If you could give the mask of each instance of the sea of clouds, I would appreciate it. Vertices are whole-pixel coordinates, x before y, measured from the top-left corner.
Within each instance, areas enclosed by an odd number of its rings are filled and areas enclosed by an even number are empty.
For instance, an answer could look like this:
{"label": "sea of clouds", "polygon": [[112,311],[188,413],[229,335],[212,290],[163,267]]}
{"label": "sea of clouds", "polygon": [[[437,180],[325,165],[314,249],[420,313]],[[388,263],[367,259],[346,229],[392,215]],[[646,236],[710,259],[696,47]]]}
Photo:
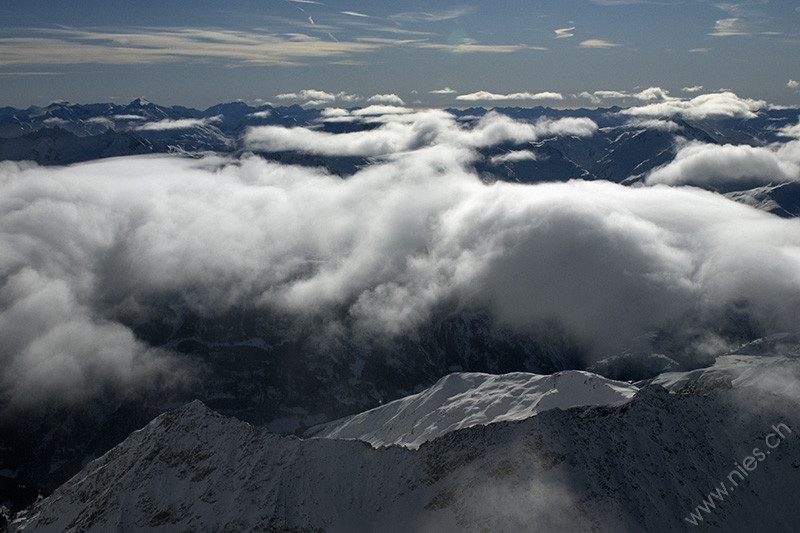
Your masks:
{"label": "sea of clouds", "polygon": [[783,219],[698,188],[673,185],[710,181],[752,161],[785,180],[797,180],[797,141],[763,148],[678,144],[676,160],[650,174],[647,186],[628,187],[609,182],[574,181],[531,185],[482,181],[472,168],[481,148],[506,142],[521,145],[549,136],[591,137],[598,127],[590,119],[574,118],[523,123],[493,112],[468,128],[444,111],[381,111],[375,114],[328,110],[328,117],[357,117],[377,124],[371,131],[335,134],[307,128],[255,127],[243,139],[251,150],[289,150],[319,154],[372,156],[372,163],[345,180],[320,168],[280,164],[248,153],[233,157],[138,156],[94,161],[65,167],[41,167],[27,163],[0,161],[0,403],[12,409],[54,399],[77,402],[113,389],[132,390],[178,379],[187,372],[178,357],[137,340],[130,327],[131,317],[146,318],[157,302],[177,300],[202,316],[217,316],[235,308],[263,309],[292,316],[325,316],[334,331],[388,338],[408,332],[443,310],[485,309],[496,322],[524,333],[545,322],[556,322],[584,345],[591,360],[624,352],[642,337],[691,317],[722,317],[735,304],[763,334],[796,330],[800,307],[800,219]]}

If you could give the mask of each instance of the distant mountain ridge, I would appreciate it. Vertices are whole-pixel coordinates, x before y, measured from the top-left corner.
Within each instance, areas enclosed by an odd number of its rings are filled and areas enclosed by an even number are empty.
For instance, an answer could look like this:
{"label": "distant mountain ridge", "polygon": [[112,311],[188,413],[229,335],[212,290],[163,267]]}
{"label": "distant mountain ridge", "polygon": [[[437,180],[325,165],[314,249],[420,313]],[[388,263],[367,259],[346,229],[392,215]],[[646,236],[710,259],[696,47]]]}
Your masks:
{"label": "distant mountain ridge", "polygon": [[[31,160],[41,164],[65,164],[105,157],[149,153],[212,151],[231,153],[242,149],[240,137],[249,127],[268,125],[313,127],[327,132],[360,131],[375,126],[367,122],[327,122],[321,109],[292,106],[251,105],[241,102],[219,104],[200,110],[179,106],[165,107],[138,98],[127,105],[107,103],[86,105],[55,102],[47,106],[24,109],[0,108],[0,160]],[[620,114],[618,107],[591,109],[552,109],[539,106],[530,108],[500,107],[490,110],[525,123],[542,118],[584,117],[593,120],[600,128],[587,148],[587,139],[549,138],[535,143],[536,151],[544,156],[535,161],[506,162],[479,165],[479,169],[500,179],[523,182],[561,180],[566,178],[603,179],[618,182],[644,173],[666,162],[674,141],[674,132],[651,129],[646,125],[630,126],[630,117]],[[776,141],[779,127],[796,122],[800,109],[770,109],[760,111],[757,118],[729,118],[694,120],[674,117],[673,122],[682,138],[717,144],[743,144],[757,146]],[[299,164],[323,164],[339,175],[352,174],[362,161],[338,161],[336,157],[293,159]],[[448,109],[461,122],[468,123],[490,112],[486,108]],[[487,160],[508,150],[506,145],[483,150]],[[264,154],[271,158],[285,158],[290,154]]]}

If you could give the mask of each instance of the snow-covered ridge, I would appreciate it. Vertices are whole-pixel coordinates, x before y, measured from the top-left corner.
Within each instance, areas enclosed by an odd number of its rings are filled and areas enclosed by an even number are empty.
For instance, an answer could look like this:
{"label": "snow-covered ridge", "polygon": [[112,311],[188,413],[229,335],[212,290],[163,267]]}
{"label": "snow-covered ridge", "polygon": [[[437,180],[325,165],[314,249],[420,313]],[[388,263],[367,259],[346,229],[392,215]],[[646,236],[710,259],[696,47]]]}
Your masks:
{"label": "snow-covered ridge", "polygon": [[[10,525],[10,531],[419,531],[685,531],[691,522],[720,531],[792,530],[800,517],[795,490],[800,459],[800,419],[797,396],[762,396],[749,386],[670,394],[661,386],[647,385],[622,406],[563,410],[552,408],[513,424],[491,424],[456,430],[412,451],[400,446],[374,448],[354,440],[285,437],[218,414],[198,401],[164,414],[95,461],[50,496],[38,502]],[[588,399],[623,397],[632,389],[584,372],[565,372],[557,376],[454,374],[430,389],[462,398],[488,397],[487,389],[529,391],[541,386],[540,407],[553,390],[571,391]],[[800,358],[766,358],[794,376],[800,368]],[[706,494],[723,484],[731,489],[712,506],[701,503]],[[749,473],[735,478],[739,489],[730,484],[731,473],[746,463]],[[738,364],[755,370],[762,366],[742,358]]]}
{"label": "snow-covered ridge", "polygon": [[425,442],[459,429],[498,422],[523,420],[550,409],[566,409],[579,406],[620,405],[630,400],[639,389],[631,384],[612,380],[584,371],[565,371],[550,375],[541,375],[521,372],[496,375],[477,373],[456,373],[448,375],[423,392],[399,399],[366,412],[311,428],[305,435],[314,437],[363,440],[375,446],[400,445],[415,449]]}

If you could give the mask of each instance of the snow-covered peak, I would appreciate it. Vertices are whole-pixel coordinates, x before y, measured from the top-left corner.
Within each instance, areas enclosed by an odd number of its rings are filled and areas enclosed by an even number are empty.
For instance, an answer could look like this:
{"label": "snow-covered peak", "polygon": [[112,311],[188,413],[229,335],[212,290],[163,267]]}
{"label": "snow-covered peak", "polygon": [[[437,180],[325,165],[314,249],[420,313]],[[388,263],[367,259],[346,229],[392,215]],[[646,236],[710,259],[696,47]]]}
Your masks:
{"label": "snow-covered peak", "polygon": [[551,409],[564,409],[580,406],[619,405],[630,400],[639,389],[634,385],[609,379],[584,371],[564,371],[550,375],[542,375],[527,373],[512,373],[500,375],[477,373],[454,373],[443,378],[427,390],[392,402],[363,413],[311,428],[306,434],[314,437],[363,440],[375,446],[400,445],[415,449],[425,442],[459,429],[498,422],[522,420]]}
{"label": "snow-covered peak", "polygon": [[[718,390],[711,394],[670,394],[660,386],[645,386],[623,407],[551,410],[513,424],[493,424],[455,431],[414,450],[396,446],[375,449],[359,441],[282,436],[215,413],[198,402],[164,414],[95,461],[50,496],[35,503],[9,525],[9,531],[305,531],[683,531],[694,528],[718,531],[792,530],[800,518],[796,502],[797,470],[800,466],[800,418],[796,394],[785,402],[765,401],[749,387]],[[537,395],[543,400],[571,392],[587,400],[626,395],[635,388],[583,372],[564,372],[554,376],[462,374],[449,375],[427,391],[445,404],[484,405],[475,398],[492,396],[491,390]],[[787,357],[784,370],[798,370],[800,358]]]}

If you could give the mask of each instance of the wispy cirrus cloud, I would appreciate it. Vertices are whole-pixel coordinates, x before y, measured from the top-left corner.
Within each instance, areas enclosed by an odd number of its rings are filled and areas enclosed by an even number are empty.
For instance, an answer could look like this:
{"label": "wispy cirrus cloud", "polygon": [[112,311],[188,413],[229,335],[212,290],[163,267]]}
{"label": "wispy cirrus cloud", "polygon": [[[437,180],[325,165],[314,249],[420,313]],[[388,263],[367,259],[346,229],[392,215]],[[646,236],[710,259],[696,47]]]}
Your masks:
{"label": "wispy cirrus cloud", "polygon": [[419,48],[440,50],[457,53],[511,53],[526,49],[533,50],[546,50],[546,48],[540,47],[536,47],[520,44],[482,44],[472,39],[465,39],[460,42],[454,44],[446,43],[418,42],[414,46]]}
{"label": "wispy cirrus cloud", "polygon": [[342,11],[339,13],[346,15],[363,18],[371,18],[369,15],[358,12],[350,11]]}
{"label": "wispy cirrus cloud", "polygon": [[736,17],[722,19],[716,20],[714,29],[715,30],[708,35],[719,37],[724,36],[736,36],[747,35],[748,33],[745,29],[744,23]]}
{"label": "wispy cirrus cloud", "polygon": [[398,22],[438,22],[456,19],[467,15],[471,15],[477,11],[474,7],[465,6],[447,10],[437,11],[414,11],[397,13],[389,16],[389,19]]}
{"label": "wispy cirrus cloud", "polygon": [[[304,65],[315,60],[326,59],[331,62],[359,63],[354,56],[390,47],[420,48],[462,53],[508,53],[526,49],[544,49],[520,44],[484,44],[470,38],[465,38],[456,43],[439,43],[426,39],[398,39],[362,34],[349,39],[333,37],[334,28],[313,22],[308,24],[309,32],[267,33],[262,32],[197,28],[130,28],[123,30],[105,30],[70,28],[44,29],[38,28],[28,29],[25,36],[0,37],[0,67],[25,65],[130,64],[165,64],[177,62],[218,63],[228,66],[243,65],[284,66]],[[428,36],[425,32],[380,27],[376,31]],[[362,14],[347,12],[353,18]]]}
{"label": "wispy cirrus cloud", "polygon": [[136,28],[123,31],[106,31],[70,28],[62,28],[53,30],[33,29],[24,37],[0,37],[0,66],[44,64],[152,64],[185,61],[203,61],[216,60],[224,63],[259,65],[294,65],[313,58],[332,58],[377,50],[387,43],[324,40],[317,37],[300,33],[276,34],[242,31],[188,28],[168,29]]}
{"label": "wispy cirrus cloud", "polygon": [[567,38],[572,37],[575,35],[571,32],[577,27],[574,26],[570,27],[560,28],[555,30],[556,36],[556,38]]}
{"label": "wispy cirrus cloud", "polygon": [[636,4],[672,5],[678,5],[683,3],[683,0],[666,1],[646,0],[589,0],[593,3],[608,6],[616,6]]}

